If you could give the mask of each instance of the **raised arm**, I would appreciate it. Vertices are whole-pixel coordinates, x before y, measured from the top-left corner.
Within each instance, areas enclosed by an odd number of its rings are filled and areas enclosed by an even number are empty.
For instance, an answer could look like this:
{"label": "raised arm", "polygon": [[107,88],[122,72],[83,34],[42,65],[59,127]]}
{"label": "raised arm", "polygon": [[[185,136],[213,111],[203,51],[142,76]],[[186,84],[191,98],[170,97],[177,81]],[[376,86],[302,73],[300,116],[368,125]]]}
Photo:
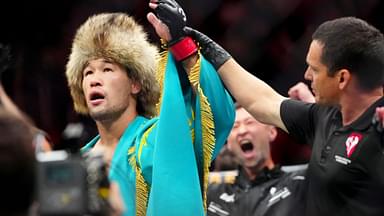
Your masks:
{"label": "raised arm", "polygon": [[[196,95],[200,105],[195,107],[196,116],[199,117],[199,109],[207,105],[213,117],[213,125],[215,129],[214,133],[216,144],[213,153],[213,158],[223,145],[232,126],[234,118],[234,113],[233,102],[223,85],[213,66],[207,62],[206,59],[193,53],[191,56],[198,57],[200,58],[199,64],[193,65],[200,69],[200,72],[189,75],[188,73],[190,82],[195,89],[200,87],[200,92]],[[186,16],[183,9],[181,7],[175,0],[151,0],[150,7],[155,10],[156,14],[148,13],[148,19],[152,24],[161,38],[168,41],[170,51],[177,54],[175,56],[177,61],[177,55],[180,53],[185,53],[184,48],[188,53],[192,48],[196,48],[196,54],[197,52],[197,46],[190,36],[188,36],[184,29],[186,25]],[[187,61],[191,64],[196,63],[195,59],[188,58]],[[173,48],[177,46],[177,49]]]}
{"label": "raised arm", "polygon": [[185,31],[195,39],[201,47],[201,52],[214,66],[217,69],[220,76],[228,89],[239,103],[258,120],[264,123],[274,125],[286,131],[287,130],[280,117],[280,108],[282,101],[286,99],[286,98],[279,94],[263,81],[254,76],[248,72],[233,59],[227,51],[226,51],[219,45],[205,35],[191,28],[186,28]]}

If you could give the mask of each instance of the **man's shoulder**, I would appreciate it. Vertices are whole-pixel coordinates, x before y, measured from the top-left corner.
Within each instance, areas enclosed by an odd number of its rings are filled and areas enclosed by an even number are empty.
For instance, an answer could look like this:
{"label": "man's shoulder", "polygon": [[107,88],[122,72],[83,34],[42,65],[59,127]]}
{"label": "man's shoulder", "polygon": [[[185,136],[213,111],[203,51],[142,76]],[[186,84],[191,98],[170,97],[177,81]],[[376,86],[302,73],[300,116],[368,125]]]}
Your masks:
{"label": "man's shoulder", "polygon": [[302,173],[306,171],[308,167],[308,164],[298,164],[296,165],[291,165],[281,166],[281,170],[287,173],[291,174],[295,174]]}
{"label": "man's shoulder", "polygon": [[[282,166],[281,169],[284,173],[276,182],[271,188],[274,188],[276,192],[277,191],[282,191],[288,194],[296,194],[295,197],[298,194],[302,194],[303,192],[306,188],[307,181],[306,180],[306,176],[308,165],[309,164],[301,164],[299,165]],[[273,198],[276,194],[273,193],[270,194]]]}
{"label": "man's shoulder", "polygon": [[[311,103],[298,100],[289,98],[282,102],[284,109],[291,111],[293,108],[293,110],[297,110],[298,107],[315,110],[320,110],[324,112],[332,112],[337,111],[340,109],[336,106],[330,105],[326,105],[315,103]],[[289,113],[288,111],[287,115]]]}
{"label": "man's shoulder", "polygon": [[308,167],[308,164],[299,164],[295,165],[292,165],[282,166],[281,169],[284,173],[283,178],[289,180],[287,181],[301,180],[305,180]]}
{"label": "man's shoulder", "polygon": [[141,139],[145,133],[154,129],[156,127],[154,127],[158,121],[158,117],[156,117],[149,119],[142,117],[139,119],[139,123],[135,125],[135,133],[138,138]]}

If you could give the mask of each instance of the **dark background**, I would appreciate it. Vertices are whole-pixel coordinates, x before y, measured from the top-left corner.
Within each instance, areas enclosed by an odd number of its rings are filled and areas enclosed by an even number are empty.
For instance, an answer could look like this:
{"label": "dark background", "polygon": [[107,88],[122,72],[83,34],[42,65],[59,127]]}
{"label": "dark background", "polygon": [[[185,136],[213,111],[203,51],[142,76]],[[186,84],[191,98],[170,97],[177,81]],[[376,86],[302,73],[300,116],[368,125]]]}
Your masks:
{"label": "dark background", "polygon": [[[158,44],[158,38],[146,19],[146,14],[149,10],[147,1],[141,0],[65,0],[43,1],[23,1],[13,0],[0,7],[0,25],[1,29],[0,43],[12,45],[12,67],[3,75],[3,82],[5,89],[18,106],[32,118],[37,126],[49,133],[54,143],[56,148],[61,148],[61,135],[66,125],[70,122],[82,121],[86,123],[88,128],[93,128],[93,123],[87,118],[79,116],[73,112],[72,103],[66,83],[65,76],[65,65],[68,58],[73,37],[77,28],[92,14],[103,12],[126,12],[133,16],[146,27],[152,41]],[[187,15],[189,25],[205,33],[219,43],[231,53],[235,59],[249,71],[265,81],[282,94],[287,95],[288,88],[299,81],[303,81],[303,74],[306,68],[305,57],[310,40],[311,34],[319,24],[326,20],[343,16],[354,16],[362,18],[383,31],[384,27],[384,1],[376,0],[183,0],[179,0]]]}

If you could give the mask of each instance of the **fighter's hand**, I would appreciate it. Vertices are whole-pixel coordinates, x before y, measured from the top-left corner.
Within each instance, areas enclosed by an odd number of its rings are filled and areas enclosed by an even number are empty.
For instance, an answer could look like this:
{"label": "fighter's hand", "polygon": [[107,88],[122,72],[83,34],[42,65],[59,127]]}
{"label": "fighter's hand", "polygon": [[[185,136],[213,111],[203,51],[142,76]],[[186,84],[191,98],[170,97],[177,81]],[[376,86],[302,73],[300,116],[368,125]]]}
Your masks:
{"label": "fighter's hand", "polygon": [[375,113],[374,117],[373,118],[373,122],[372,122],[376,127],[376,128],[379,132],[383,132],[384,130],[384,107],[377,107]]}
{"label": "fighter's hand", "polygon": [[147,14],[147,18],[150,23],[151,23],[159,37],[163,39],[164,40],[168,43],[171,40],[171,36],[168,27],[151,12]]}
{"label": "fighter's hand", "polygon": [[290,98],[298,100],[305,102],[311,103],[315,103],[315,98],[311,92],[307,85],[302,82],[300,82],[298,83],[289,89],[288,94]]}
{"label": "fighter's hand", "polygon": [[[172,0],[150,0],[149,7],[155,10],[156,16],[153,13],[149,13],[147,16],[148,21],[152,24],[156,31],[159,36],[165,40],[171,45],[176,43],[182,39],[185,35],[183,30],[186,25],[187,20],[184,11],[176,1]],[[167,35],[165,31],[166,31],[171,35]]]}

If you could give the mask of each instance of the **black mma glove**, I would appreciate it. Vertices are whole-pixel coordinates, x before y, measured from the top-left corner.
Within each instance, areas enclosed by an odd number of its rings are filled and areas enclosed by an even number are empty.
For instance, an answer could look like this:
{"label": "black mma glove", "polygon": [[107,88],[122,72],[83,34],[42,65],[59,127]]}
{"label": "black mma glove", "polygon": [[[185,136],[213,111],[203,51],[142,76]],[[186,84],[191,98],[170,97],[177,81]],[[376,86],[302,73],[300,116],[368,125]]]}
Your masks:
{"label": "black mma glove", "polygon": [[171,41],[168,43],[170,47],[171,46],[179,41],[185,37],[185,34],[183,30],[186,25],[186,21],[187,19],[185,14],[183,10],[176,1],[172,0],[159,0],[157,8],[155,10],[157,16],[164,24],[168,26],[172,38]]}
{"label": "black mma glove", "polygon": [[223,48],[207,36],[200,32],[194,29],[189,27],[185,27],[184,30],[185,34],[191,36],[194,40],[198,42],[200,47],[201,47],[201,52],[207,59],[215,68],[217,70],[228,60],[231,58],[231,55]]}
{"label": "black mma glove", "polygon": [[157,16],[164,24],[168,26],[172,39],[168,42],[168,46],[175,57],[177,61],[181,61],[187,58],[197,52],[197,47],[193,40],[189,37],[185,35],[184,29],[187,20],[184,11],[176,1],[172,0],[159,0],[157,3],[158,5],[155,10]]}

